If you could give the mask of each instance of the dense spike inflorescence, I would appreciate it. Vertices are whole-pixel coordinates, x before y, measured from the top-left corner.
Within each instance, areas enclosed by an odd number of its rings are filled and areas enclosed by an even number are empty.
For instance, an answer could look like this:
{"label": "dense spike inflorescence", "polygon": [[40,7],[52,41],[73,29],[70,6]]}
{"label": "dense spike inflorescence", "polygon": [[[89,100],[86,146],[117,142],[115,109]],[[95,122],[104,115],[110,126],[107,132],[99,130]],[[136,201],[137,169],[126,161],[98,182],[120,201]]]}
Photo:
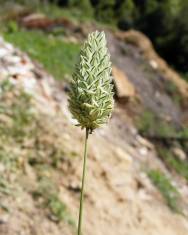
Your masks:
{"label": "dense spike inflorescence", "polygon": [[106,45],[106,41],[104,32],[99,32],[97,31],[90,34],[89,35],[87,40],[84,44],[81,50],[78,64],[76,66],[73,76],[71,84],[71,90],[69,100],[69,107],[72,114],[74,118],[78,120],[78,125],[91,131],[98,127],[107,122],[111,114],[113,107],[113,94],[112,90],[113,88],[112,84],[110,56],[107,49]]}

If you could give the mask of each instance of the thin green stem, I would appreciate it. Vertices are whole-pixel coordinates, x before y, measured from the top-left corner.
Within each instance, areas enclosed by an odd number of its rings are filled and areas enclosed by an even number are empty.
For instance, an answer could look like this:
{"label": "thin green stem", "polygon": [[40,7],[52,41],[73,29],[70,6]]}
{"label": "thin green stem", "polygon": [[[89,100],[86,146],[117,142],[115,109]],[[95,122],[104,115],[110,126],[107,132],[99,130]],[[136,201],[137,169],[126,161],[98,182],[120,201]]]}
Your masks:
{"label": "thin green stem", "polygon": [[90,130],[86,128],[85,144],[84,151],[83,169],[82,178],[82,183],[81,190],[80,201],[79,216],[78,227],[78,231],[77,235],[81,235],[81,229],[82,221],[83,207],[83,203],[84,189],[85,177],[86,171],[86,167],[87,151],[87,146],[89,131]]}

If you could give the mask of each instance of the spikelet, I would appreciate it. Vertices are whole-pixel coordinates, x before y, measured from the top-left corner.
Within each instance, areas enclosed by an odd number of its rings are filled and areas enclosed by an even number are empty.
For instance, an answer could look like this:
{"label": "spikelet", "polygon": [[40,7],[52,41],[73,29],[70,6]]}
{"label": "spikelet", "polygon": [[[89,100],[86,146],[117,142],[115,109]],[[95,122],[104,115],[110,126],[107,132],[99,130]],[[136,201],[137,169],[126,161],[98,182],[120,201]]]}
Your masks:
{"label": "spikelet", "polygon": [[104,32],[99,32],[97,31],[90,34],[89,35],[87,40],[84,44],[81,50],[78,64],[77,64],[72,78],[70,95],[69,98],[69,108],[73,116],[73,118],[77,120],[79,124],[77,125],[83,128],[87,128],[91,133],[95,128],[99,127],[103,124],[107,123],[108,119],[110,118],[114,103],[113,99],[111,69],[110,55],[109,54],[106,45],[106,41]]}

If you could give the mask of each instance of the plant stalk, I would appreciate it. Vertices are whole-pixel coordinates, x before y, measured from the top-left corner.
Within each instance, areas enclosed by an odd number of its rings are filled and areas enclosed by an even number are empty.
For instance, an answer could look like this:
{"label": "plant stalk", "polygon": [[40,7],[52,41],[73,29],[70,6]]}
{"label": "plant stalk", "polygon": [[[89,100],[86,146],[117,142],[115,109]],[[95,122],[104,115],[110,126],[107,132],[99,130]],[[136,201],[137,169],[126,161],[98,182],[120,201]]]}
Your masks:
{"label": "plant stalk", "polygon": [[87,152],[87,146],[89,133],[89,129],[86,128],[85,142],[84,153],[83,166],[82,181],[81,191],[80,198],[79,216],[78,227],[78,231],[77,235],[81,235],[82,218],[83,210],[83,204],[84,190],[85,178],[86,172],[86,168]]}

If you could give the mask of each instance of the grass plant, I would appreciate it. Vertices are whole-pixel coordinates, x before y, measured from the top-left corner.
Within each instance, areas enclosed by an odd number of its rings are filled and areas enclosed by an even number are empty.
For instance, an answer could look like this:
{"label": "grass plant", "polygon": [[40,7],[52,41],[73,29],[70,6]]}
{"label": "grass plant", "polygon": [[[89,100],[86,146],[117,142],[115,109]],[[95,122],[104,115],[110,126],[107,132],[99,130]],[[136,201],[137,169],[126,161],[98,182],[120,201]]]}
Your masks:
{"label": "grass plant", "polygon": [[80,204],[78,226],[78,230],[77,234],[81,235],[82,218],[83,210],[84,189],[86,170],[87,150],[87,146],[89,134],[92,134],[93,130],[94,130],[107,122],[111,114],[113,107],[113,96],[111,80],[111,68],[110,57],[106,46],[105,33],[96,31],[90,34],[89,35],[87,40],[84,44],[81,50],[79,60],[76,65],[71,84],[71,88],[69,100],[69,108],[72,114],[74,119],[78,120],[78,126],[79,126],[86,131],[85,139],[84,156],[83,165],[82,182],[80,200]]}

